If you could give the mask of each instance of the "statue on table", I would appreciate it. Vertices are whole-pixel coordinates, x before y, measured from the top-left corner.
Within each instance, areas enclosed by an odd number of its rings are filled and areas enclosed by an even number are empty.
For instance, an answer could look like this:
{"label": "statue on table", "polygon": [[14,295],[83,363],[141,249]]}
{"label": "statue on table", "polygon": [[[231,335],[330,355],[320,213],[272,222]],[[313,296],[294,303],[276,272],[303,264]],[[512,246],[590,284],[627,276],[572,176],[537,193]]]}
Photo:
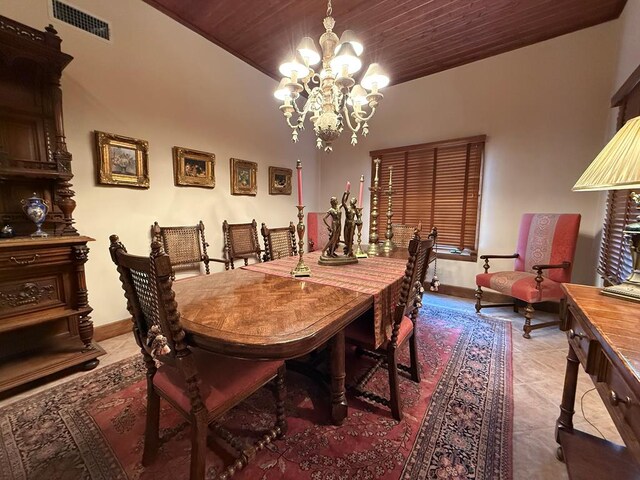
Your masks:
{"label": "statue on table", "polygon": [[[331,206],[322,220],[327,227],[329,235],[329,239],[323,251],[318,263],[322,265],[343,265],[359,262],[353,253],[353,244],[355,229],[356,210],[355,207],[356,198],[352,199],[348,206],[347,203],[349,193],[347,190],[342,197],[342,204],[340,207],[336,196],[332,197],[330,201]],[[344,228],[345,241],[341,242],[342,218],[342,208],[344,208],[347,219]],[[340,243],[345,243],[344,255],[340,255],[335,251],[339,248]]]}
{"label": "statue on table", "polygon": [[[340,231],[341,227],[342,213],[338,206],[337,198],[335,196],[330,199],[331,208],[327,212],[323,219],[323,221],[327,227],[329,232],[329,239],[323,251],[323,256],[334,258],[338,256],[336,252],[340,242]],[[327,223],[327,218],[331,217],[331,224]]]}
{"label": "statue on table", "polygon": [[349,257],[353,256],[353,247],[356,225],[356,219],[357,209],[356,211],[357,200],[355,197],[351,198],[349,204],[346,203],[348,198],[349,192],[344,192],[342,199],[342,207],[345,212],[344,239],[344,254]]}

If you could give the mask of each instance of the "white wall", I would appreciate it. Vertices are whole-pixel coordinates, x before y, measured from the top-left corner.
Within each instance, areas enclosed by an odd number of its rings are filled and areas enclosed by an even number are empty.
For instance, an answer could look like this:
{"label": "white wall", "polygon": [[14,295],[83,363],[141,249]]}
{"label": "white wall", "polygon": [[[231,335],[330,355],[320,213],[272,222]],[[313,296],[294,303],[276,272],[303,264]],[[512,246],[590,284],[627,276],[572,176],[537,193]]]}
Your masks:
{"label": "white wall", "polygon": [[[274,225],[284,225],[296,219],[295,194],[291,196],[269,196],[268,191],[268,165],[294,168],[297,157],[303,161],[307,206],[315,210],[317,168],[312,136],[307,132],[298,145],[293,145],[276,101],[272,95],[276,82],[143,2],[131,0],[73,0],[72,4],[110,22],[113,30],[113,43],[108,43],[49,17],[46,0],[1,0],[1,14],[39,29],[52,22],[63,40],[63,51],[75,57],[64,72],[62,82],[66,134],[69,150],[73,154],[74,186],[78,206],[74,214],[79,232],[95,238],[86,268],[90,300],[95,325],[127,318],[124,297],[108,253],[108,236],[116,232],[131,253],[147,254],[149,250],[149,228],[155,219],[162,225],[194,224],[200,219],[204,220],[211,256],[222,256],[221,224],[224,219],[234,222],[255,220]],[[95,159],[92,138],[93,129],[149,140],[150,146],[150,190],[95,186]],[[214,190],[174,186],[171,149],[175,145],[216,153],[216,186]],[[256,197],[230,196],[229,157],[258,162],[258,193]],[[212,264],[214,271],[221,264]]]}
{"label": "white wall", "polygon": [[[516,241],[519,219],[524,212],[577,212],[583,215],[573,280],[580,283],[594,284],[601,222],[601,212],[598,193],[571,193],[571,187],[605,143],[609,111],[610,86],[614,77],[618,27],[615,21],[604,24],[447,71],[388,88],[379,110],[370,123],[371,134],[354,148],[348,144],[349,135],[343,134],[331,154],[319,153],[322,174],[318,201],[324,210],[330,196],[343,192],[345,180],[357,182],[360,174],[365,173],[366,185],[370,185],[370,160],[368,152],[373,150],[481,134],[487,134],[479,241],[479,254],[513,253]],[[446,284],[473,287],[475,275],[482,271],[480,263],[447,260],[439,262],[439,278]],[[495,261],[495,267],[511,268],[512,261]]]}
{"label": "white wall", "polygon": [[615,80],[613,94],[619,88],[630,75],[640,64],[640,0],[627,0],[627,3],[618,21],[620,28],[620,40]]}

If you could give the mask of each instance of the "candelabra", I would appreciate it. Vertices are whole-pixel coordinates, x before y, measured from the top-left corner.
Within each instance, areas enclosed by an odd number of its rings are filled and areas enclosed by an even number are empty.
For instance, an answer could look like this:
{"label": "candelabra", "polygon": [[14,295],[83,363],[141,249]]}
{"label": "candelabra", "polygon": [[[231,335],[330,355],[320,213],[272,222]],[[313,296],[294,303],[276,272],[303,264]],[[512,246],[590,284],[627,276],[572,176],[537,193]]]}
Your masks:
{"label": "candelabra", "polygon": [[299,258],[298,262],[296,266],[290,273],[295,277],[306,277],[311,276],[311,271],[309,267],[305,264],[303,259],[304,247],[304,240],[305,226],[303,221],[304,217],[304,205],[297,205],[298,213],[298,217],[299,221],[297,225],[297,229],[299,252]]}
{"label": "candelabra", "polygon": [[356,207],[356,216],[357,238],[357,245],[355,255],[358,258],[366,258],[369,256],[362,249],[361,245],[362,229],[363,228],[362,215],[363,207]]}
{"label": "candelabra", "polygon": [[393,168],[391,165],[389,168],[389,180],[387,193],[388,197],[387,219],[387,223],[385,236],[386,240],[383,244],[382,248],[385,253],[388,253],[394,250],[395,245],[392,239],[393,235],[392,222],[393,211],[392,213],[392,196],[393,192],[392,185],[392,178]]}
{"label": "candelabra", "polygon": [[369,244],[367,252],[369,256],[377,256],[379,253],[378,235],[377,231],[378,203],[379,181],[379,166],[382,161],[378,158],[374,159],[375,171],[373,186],[368,188],[372,193],[372,204],[370,218],[370,225]]}

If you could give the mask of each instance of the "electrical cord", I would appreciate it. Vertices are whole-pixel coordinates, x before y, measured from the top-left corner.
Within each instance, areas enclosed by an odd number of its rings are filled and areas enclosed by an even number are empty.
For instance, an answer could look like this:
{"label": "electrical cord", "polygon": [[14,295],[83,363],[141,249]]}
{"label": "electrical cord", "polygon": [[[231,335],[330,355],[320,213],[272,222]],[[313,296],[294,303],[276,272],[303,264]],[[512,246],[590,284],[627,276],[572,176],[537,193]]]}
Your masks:
{"label": "electrical cord", "polygon": [[602,433],[586,416],[584,411],[583,402],[584,397],[589,393],[597,389],[594,387],[590,389],[583,393],[580,399],[580,407],[582,415],[586,422],[594,428],[600,435],[604,440],[607,440],[605,436]]}

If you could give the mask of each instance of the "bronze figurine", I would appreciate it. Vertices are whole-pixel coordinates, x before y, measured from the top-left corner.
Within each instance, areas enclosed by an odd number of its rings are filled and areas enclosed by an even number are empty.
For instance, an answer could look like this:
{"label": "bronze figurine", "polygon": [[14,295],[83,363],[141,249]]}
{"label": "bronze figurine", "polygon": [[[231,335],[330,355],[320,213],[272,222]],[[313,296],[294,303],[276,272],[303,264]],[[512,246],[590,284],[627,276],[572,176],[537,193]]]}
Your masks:
{"label": "bronze figurine", "polygon": [[342,207],[345,212],[344,239],[344,254],[349,257],[354,256],[353,247],[356,225],[356,218],[357,210],[356,212],[357,199],[353,196],[348,204],[346,203],[349,193],[348,191],[343,194],[342,201]]}
{"label": "bronze figurine", "polygon": [[[359,262],[353,252],[353,244],[355,229],[355,221],[356,213],[355,206],[356,198],[353,199],[348,206],[346,202],[350,192],[345,191],[342,198],[342,206],[345,210],[347,219],[344,229],[345,241],[342,243],[340,237],[342,225],[342,211],[338,204],[337,197],[333,196],[330,201],[330,207],[323,219],[323,221],[329,232],[329,239],[318,262],[320,265],[343,265]],[[341,243],[345,244],[344,251],[345,255],[339,255],[336,251]],[[330,218],[330,224],[326,221]]]}

